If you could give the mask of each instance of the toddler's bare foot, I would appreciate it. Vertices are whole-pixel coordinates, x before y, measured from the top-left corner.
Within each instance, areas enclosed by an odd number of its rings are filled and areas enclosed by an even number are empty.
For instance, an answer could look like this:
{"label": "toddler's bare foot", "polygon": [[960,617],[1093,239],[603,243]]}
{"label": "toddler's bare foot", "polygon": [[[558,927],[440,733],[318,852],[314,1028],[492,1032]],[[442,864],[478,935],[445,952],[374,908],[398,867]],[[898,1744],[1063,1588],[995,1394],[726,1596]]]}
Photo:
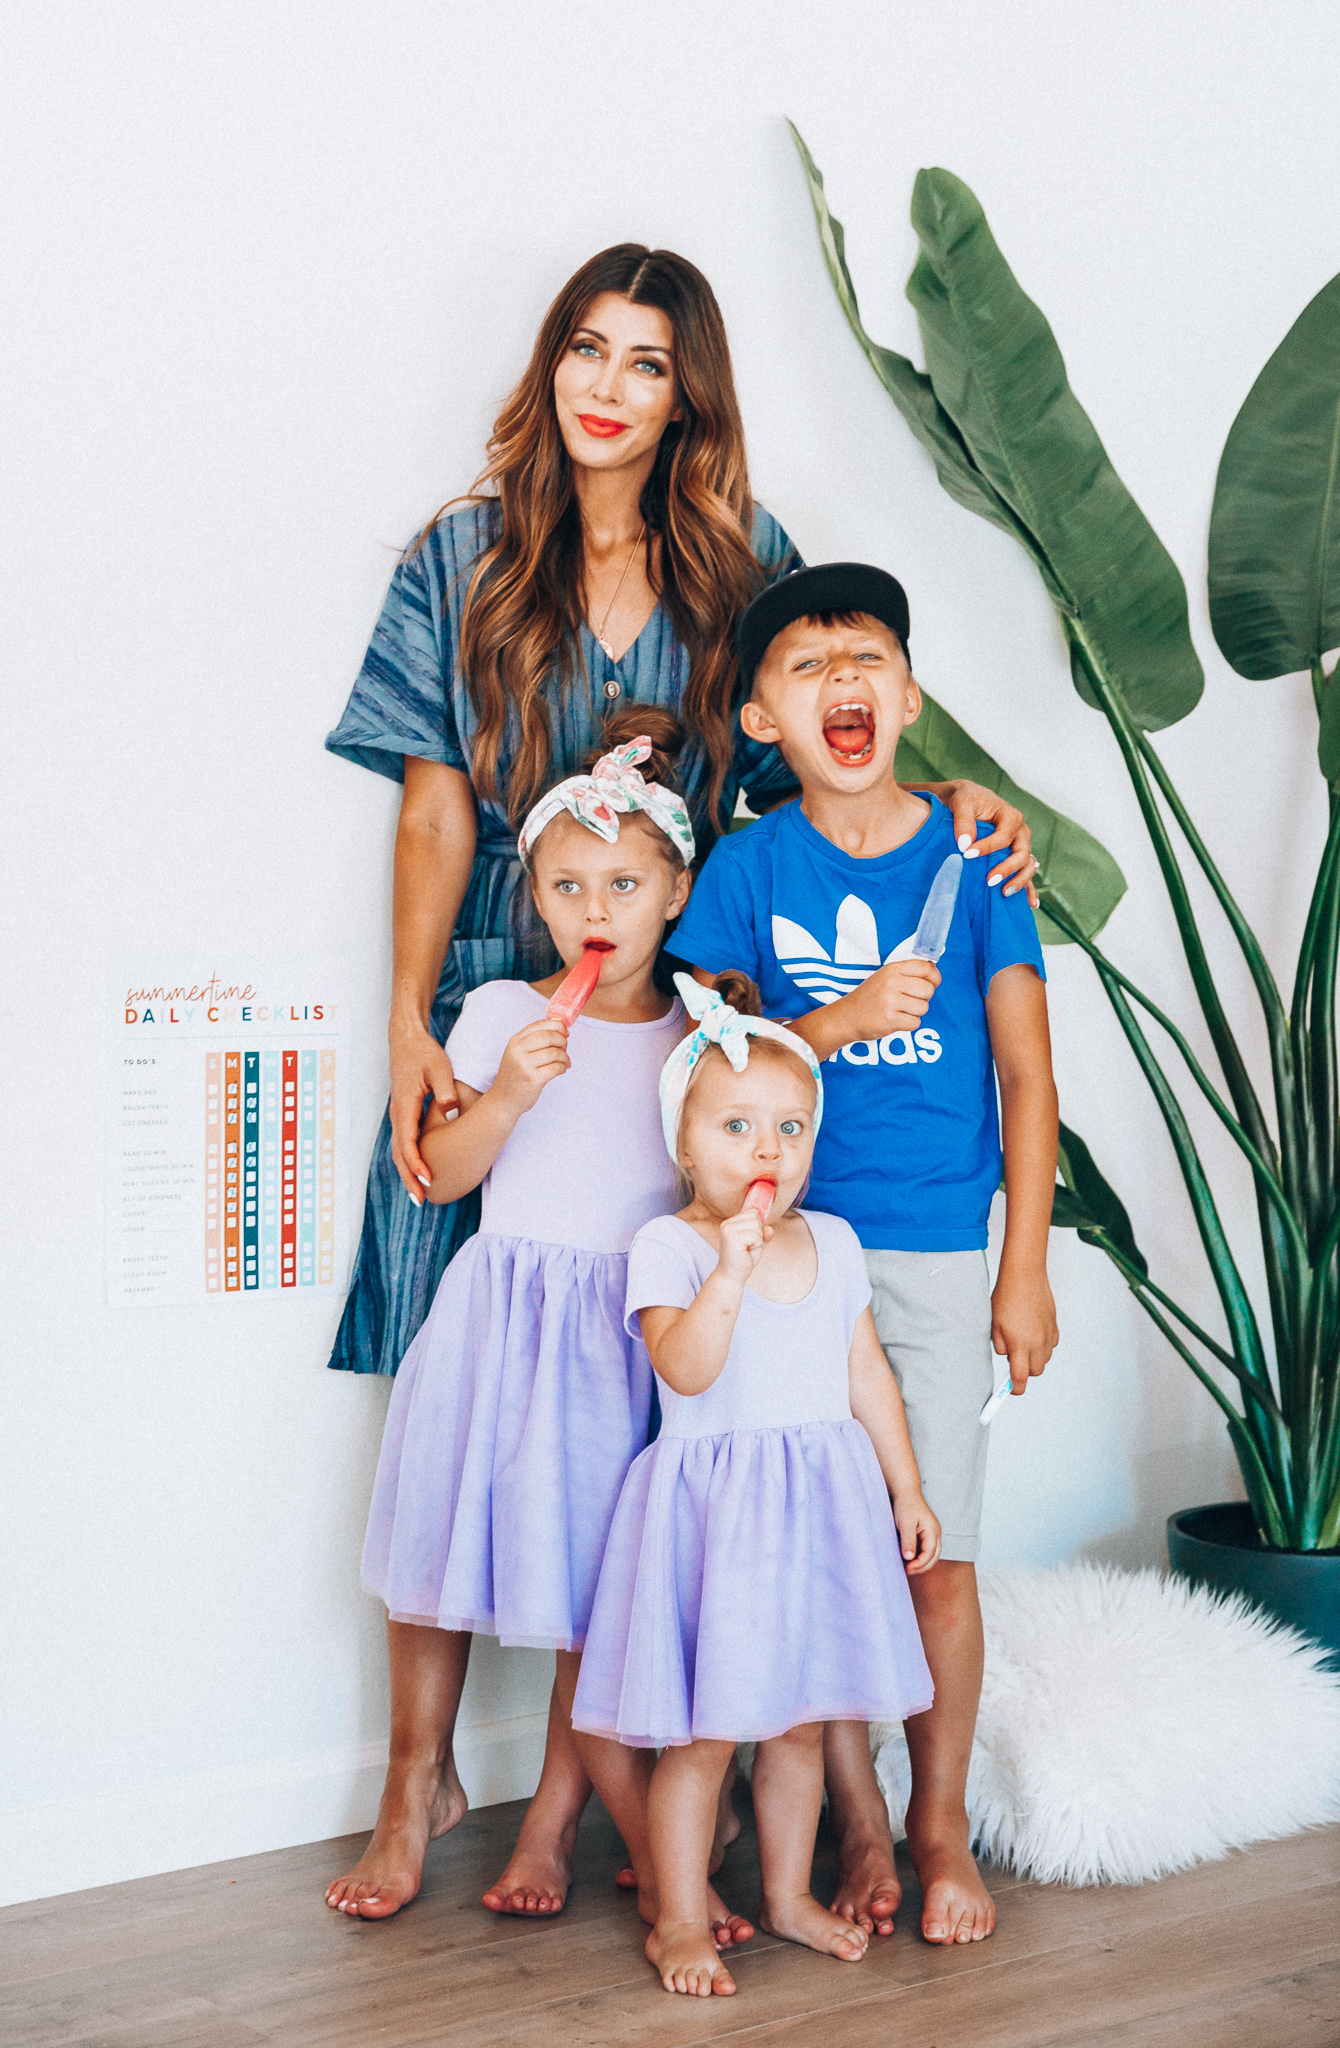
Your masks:
{"label": "toddler's bare foot", "polygon": [[389,1769],[374,1832],[365,1852],[351,1871],[332,1882],[325,1894],[328,1906],[361,1918],[388,1918],[415,1897],[420,1887],[427,1844],[456,1826],[469,1808],[451,1755],[440,1768],[435,1761],[401,1770]]}
{"label": "toddler's bare foot", "polygon": [[690,1923],[657,1923],[646,1938],[645,1952],[667,1990],[692,1996],[732,1995],[736,1984],[721,1961],[707,1927]]}
{"label": "toddler's bare foot", "polygon": [[526,1813],[514,1851],[500,1879],[482,1895],[482,1905],[491,1912],[535,1916],[551,1916],[562,1910],[571,1880],[571,1862],[577,1829],[577,1819],[573,1819],[555,1836],[542,1820],[534,1818],[534,1807]]}
{"label": "toddler's bare foot", "polygon": [[[714,1944],[718,1950],[744,1945],[754,1937],[755,1927],[742,1916],[731,1913],[712,1886],[707,1887],[707,1920]],[[638,1910],[643,1922],[654,1928],[658,1924],[659,1910],[655,1887],[649,1884],[638,1890]]]}
{"label": "toddler's bare foot", "polygon": [[894,1932],[894,1919],[903,1895],[896,1873],[891,1835],[885,1839],[863,1837],[858,1840],[842,1840],[839,1845],[840,1880],[831,1911],[867,1933],[889,1936]]}
{"label": "toddler's bare foot", "polygon": [[970,1850],[961,1840],[910,1845],[923,1890],[922,1935],[932,1944],[964,1943],[983,1940],[995,1932],[995,1905],[983,1882]]}
{"label": "toddler's bare foot", "polygon": [[863,1958],[870,1936],[865,1928],[820,1905],[812,1896],[807,1893],[781,1900],[765,1899],[759,1925],[769,1934],[801,1944],[845,1962],[857,1962]]}

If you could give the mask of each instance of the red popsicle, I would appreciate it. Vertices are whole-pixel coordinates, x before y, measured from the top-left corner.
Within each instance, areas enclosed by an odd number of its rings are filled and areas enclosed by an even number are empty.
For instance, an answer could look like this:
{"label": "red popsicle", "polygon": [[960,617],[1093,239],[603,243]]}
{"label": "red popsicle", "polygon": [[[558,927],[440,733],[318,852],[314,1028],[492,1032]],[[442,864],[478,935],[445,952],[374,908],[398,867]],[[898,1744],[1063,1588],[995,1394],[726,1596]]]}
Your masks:
{"label": "red popsicle", "polygon": [[608,941],[586,941],[582,955],[569,971],[548,1002],[545,1013],[546,1021],[559,1021],[569,1030],[592,995],[599,978],[604,956],[615,949]]}
{"label": "red popsicle", "polygon": [[760,1178],[753,1181],[747,1189],[745,1199],[746,1206],[754,1207],[762,1221],[766,1222],[777,1191],[776,1182],[768,1178]]}

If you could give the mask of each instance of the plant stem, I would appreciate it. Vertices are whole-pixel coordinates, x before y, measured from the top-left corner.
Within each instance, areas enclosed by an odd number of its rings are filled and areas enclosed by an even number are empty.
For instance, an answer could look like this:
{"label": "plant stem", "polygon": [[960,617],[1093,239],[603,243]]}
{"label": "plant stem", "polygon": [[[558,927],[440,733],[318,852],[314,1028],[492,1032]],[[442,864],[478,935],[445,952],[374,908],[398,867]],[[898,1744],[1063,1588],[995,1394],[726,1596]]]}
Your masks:
{"label": "plant stem", "polygon": [[1208,1078],[1180,1029],[1075,925],[1069,913],[1056,906],[1047,913],[1109,975],[1165,1029],[1181,1053],[1195,1081],[1248,1160],[1262,1188],[1275,1209],[1289,1240],[1295,1283],[1300,1270],[1308,1266],[1307,1245],[1278,1180]]}
{"label": "plant stem", "polygon": [[1257,939],[1205,845],[1167,771],[1145,732],[1136,732],[1136,743],[1179,827],[1216,896],[1248,965],[1263,1011],[1271,1058],[1282,1161],[1282,1183],[1288,1202],[1296,1209],[1299,1195],[1297,1150],[1292,1121],[1293,1060],[1288,1018],[1277,983]]}
{"label": "plant stem", "polygon": [[1142,1298],[1142,1306],[1149,1307],[1143,1298],[1145,1294],[1152,1296],[1230,1372],[1282,1427],[1285,1421],[1272,1392],[1267,1396],[1252,1380],[1246,1368],[1207,1333],[1168,1295],[1133,1265],[1102,1227],[1098,1226],[1083,1233],[1103,1249],[1121,1273],[1131,1290]]}
{"label": "plant stem", "polygon": [[[1279,1181],[1278,1152],[1215,986],[1181,867],[1149,780],[1138,734],[1104,672],[1101,659],[1079,619],[1064,618],[1063,626],[1080,652],[1093,690],[1118,742],[1164,876],[1192,980],[1240,1124]],[[1261,1219],[1261,1240],[1273,1323],[1279,1340],[1277,1348],[1282,1361],[1291,1361],[1303,1305],[1297,1276],[1291,1275],[1276,1229],[1276,1214],[1258,1184],[1258,1208]]]}
{"label": "plant stem", "polygon": [[1101,962],[1095,962],[1104,987],[1157,1100],[1176,1152],[1202,1241],[1231,1334],[1234,1354],[1245,1367],[1244,1390],[1262,1389],[1270,1394],[1270,1407],[1276,1407],[1253,1310],[1231,1252],[1206,1175],[1180,1105],[1120,987]]}

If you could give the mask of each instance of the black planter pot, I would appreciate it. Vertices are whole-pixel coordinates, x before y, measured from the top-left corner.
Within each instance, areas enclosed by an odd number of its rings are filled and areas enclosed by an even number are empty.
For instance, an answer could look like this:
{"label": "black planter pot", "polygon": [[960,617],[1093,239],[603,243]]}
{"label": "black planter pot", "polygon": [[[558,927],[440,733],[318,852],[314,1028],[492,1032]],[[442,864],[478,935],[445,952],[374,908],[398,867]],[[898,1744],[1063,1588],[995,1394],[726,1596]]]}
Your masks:
{"label": "black planter pot", "polygon": [[1340,1670],[1340,1550],[1312,1553],[1271,1551],[1261,1542],[1248,1503],[1228,1502],[1183,1511],[1169,1517],[1166,1529],[1171,1569],[1214,1590],[1239,1592],[1275,1617],[1324,1645],[1331,1653],[1331,1665]]}

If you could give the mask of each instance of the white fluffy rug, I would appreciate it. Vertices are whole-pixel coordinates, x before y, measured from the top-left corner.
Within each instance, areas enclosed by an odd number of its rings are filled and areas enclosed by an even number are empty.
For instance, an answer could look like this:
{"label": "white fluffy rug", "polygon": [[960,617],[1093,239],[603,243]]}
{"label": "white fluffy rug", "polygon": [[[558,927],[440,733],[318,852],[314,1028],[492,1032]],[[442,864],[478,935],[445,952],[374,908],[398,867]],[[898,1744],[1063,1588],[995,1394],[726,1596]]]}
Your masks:
{"label": "white fluffy rug", "polygon": [[[1134,1883],[1163,1876],[1245,1844],[1340,1819],[1340,1676],[1322,1668],[1324,1654],[1237,1598],[1222,1599],[1177,1577],[1078,1564],[1044,1572],[1009,1570],[980,1575],[986,1638],[986,1673],[968,1791],[969,1811],[981,1853],[1043,1882]],[[871,1731],[877,1769],[899,1837],[911,1775],[899,1724],[874,1724]]]}

